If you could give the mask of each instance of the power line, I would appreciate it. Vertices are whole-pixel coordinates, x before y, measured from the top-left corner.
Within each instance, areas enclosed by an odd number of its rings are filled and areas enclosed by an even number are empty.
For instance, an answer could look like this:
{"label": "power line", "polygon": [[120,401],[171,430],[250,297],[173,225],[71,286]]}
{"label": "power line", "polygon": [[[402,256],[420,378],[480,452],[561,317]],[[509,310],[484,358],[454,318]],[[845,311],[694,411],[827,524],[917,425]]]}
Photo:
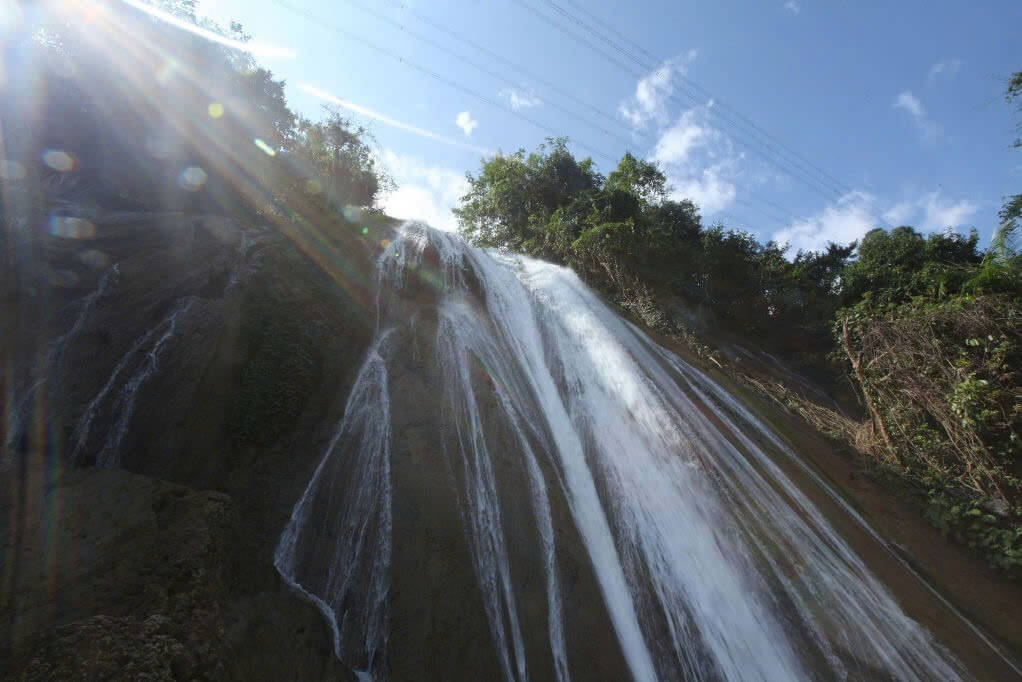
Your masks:
{"label": "power line", "polygon": [[[527,122],[554,137],[558,137],[558,131],[528,116],[504,106],[500,103],[470,88],[445,77],[352,31],[343,28],[309,12],[291,5],[284,0],[270,0],[275,4],[322,27],[388,56],[446,85],[471,96],[491,106],[502,110]],[[614,157],[577,140],[574,143],[593,154],[614,163]]]}
{"label": "power line", "polygon": [[[410,7],[400,0],[396,0],[398,5],[407,12],[436,29],[442,31],[456,40],[463,42],[516,70],[526,74],[567,97],[593,110],[612,121],[617,126],[620,122],[593,105],[579,99],[555,85],[538,77],[529,74],[519,66],[491,50],[452,30],[444,24],[435,21]],[[738,188],[752,197],[794,218],[790,211],[771,200],[743,186],[733,183]],[[405,30],[403,26],[386,17],[380,17],[379,13],[366,8],[357,0],[346,0],[350,3],[393,25],[397,25]],[[460,59],[496,78],[507,83],[509,79],[486,69],[459,55]],[[418,34],[408,32],[412,35],[450,54],[454,54],[446,48],[437,44],[433,41]],[[626,149],[630,146],[629,142],[618,136],[607,133],[612,137],[622,143]],[[594,126],[606,133],[605,129]]]}
{"label": "power line", "polygon": [[535,74],[486,47],[451,29],[445,24],[438,22],[423,14],[401,0],[394,0],[402,10],[437,30],[442,32],[455,39],[464,43],[523,75],[530,80],[536,82],[583,107],[587,108],[597,115],[607,120],[614,125],[620,125],[620,121],[603,110],[561,88],[557,85]]}
{"label": "power line", "polygon": [[[586,46],[633,77],[641,79],[643,74],[635,70],[587,39],[572,32],[555,20],[542,12],[535,6],[523,0],[514,0],[519,4],[565,35]],[[764,151],[748,140],[736,135],[743,144],[761,156],[783,173],[801,181],[816,192],[821,193],[828,201],[833,199],[816,184],[817,180],[811,176],[799,177],[790,169],[781,166],[779,162],[771,156],[772,151]],[[626,50],[615,43],[610,44],[625,56],[640,64],[645,71],[652,71],[654,67],[637,59]],[[709,112],[737,129],[737,123],[720,112],[708,107]],[[683,87],[682,92],[690,99],[692,103],[698,105],[702,103],[702,99]],[[668,97],[679,106],[686,106],[672,92]],[[603,35],[588,29],[598,38],[608,41]],[[835,189],[830,191],[840,194]],[[582,21],[575,18],[577,23]]]}
{"label": "power line", "polygon": [[[458,60],[463,63],[482,72],[492,78],[502,82],[512,88],[518,87],[518,83],[478,63],[438,42],[427,36],[409,29],[402,23],[357,0],[346,0],[347,3],[366,13],[380,21],[396,27],[403,32]],[[630,142],[580,114],[564,107],[554,102],[549,102],[550,106],[567,115],[599,131],[627,147]]]}
{"label": "power line", "polygon": [[[440,82],[525,121],[554,137],[558,136],[558,132],[539,121],[507,107],[501,103],[471,88],[448,78],[350,30],[346,29],[283,0],[271,0],[277,5],[325,29],[346,37],[371,49],[386,55]],[[464,57],[438,45],[433,41],[408,30],[402,25],[362,6],[354,0],[348,1],[373,15],[398,27],[403,31],[465,61],[469,61]],[[615,157],[584,142],[575,140],[575,144],[595,156],[601,157],[612,164],[616,163]],[[739,185],[731,183],[753,198],[770,205],[791,216],[789,211],[768,199]],[[789,221],[755,207],[744,200],[736,200],[754,210],[758,210],[765,216],[784,225]],[[479,66],[487,74],[507,82],[507,79]]]}
{"label": "power line", "polygon": [[[711,99],[722,109],[729,111],[749,128],[767,140],[761,143],[780,158],[803,172],[808,173],[807,169],[814,171],[824,178],[826,182],[814,178],[822,186],[837,194],[839,198],[853,191],[850,187],[808,159],[796,152],[778,138],[762,128],[735,108],[729,105],[711,92],[683,74],[678,73],[679,80],[705,97]],[[561,7],[552,0],[543,0],[559,13],[584,28],[591,34],[609,44],[637,64],[650,72],[655,67],[637,57],[630,51],[622,47],[615,41]],[[571,0],[566,0],[592,19],[644,54],[655,62],[665,61],[655,57],[639,45]],[[886,224],[878,207],[870,201],[866,201],[877,213],[876,217]],[[787,158],[772,146],[771,142],[787,152]],[[732,119],[725,119],[737,127],[737,123]]]}
{"label": "power line", "polygon": [[[383,22],[387,23],[455,58],[512,87],[517,85],[501,74],[486,68],[424,35],[408,29],[401,23],[367,6],[358,0],[345,0],[350,4]],[[407,12],[436,29],[444,32],[457,40],[464,42],[522,73],[523,69],[492,51],[459,34],[440,22],[436,22],[399,1],[398,5]],[[624,139],[587,119],[561,107],[555,103],[549,102],[555,109],[579,119],[621,143],[627,150],[631,142]],[[771,200],[738,184],[734,185],[752,197],[794,218],[790,211]],[[536,79],[543,82],[549,87],[609,118],[617,126],[620,122],[608,116],[596,107],[581,100],[543,79]]]}
{"label": "power line", "polygon": [[[761,133],[752,132],[743,129],[739,122],[721,112],[719,107],[709,108],[709,113],[724,121],[740,134],[734,136],[741,142],[783,173],[799,181],[831,201],[848,193],[847,188],[837,187],[813,175],[801,162],[786,158],[767,142],[758,139],[758,134],[768,134],[746,118],[748,125],[756,127]],[[522,0],[515,1],[559,31],[589,48],[634,77],[640,78],[644,75],[639,73],[585,38],[570,31],[566,27],[540,11],[534,6]],[[584,28],[596,38],[609,44],[628,59],[640,65],[648,72],[655,68],[586,23],[549,0],[544,0],[562,14]],[[695,104],[701,104],[701,98],[690,90],[682,86],[681,91]],[[712,98],[712,93],[682,75],[682,82],[698,88]],[[686,106],[672,93],[668,98],[682,106]],[[886,224],[875,205],[869,202],[878,213],[875,217]],[[731,109],[736,115],[742,116],[730,107],[724,105],[723,109]],[[790,155],[798,156],[789,150]],[[829,196],[828,192],[833,193],[834,197]],[[786,168],[782,163],[790,165]]]}
{"label": "power line", "polygon": [[[596,38],[610,45],[626,57],[646,71],[651,71],[660,60],[655,59],[652,65],[648,62],[637,57],[633,53],[599,31],[583,20],[563,9],[552,0],[543,0],[557,12],[574,23],[580,26]],[[694,83],[683,74],[679,73],[680,80],[716,102],[716,98],[713,94]],[[803,172],[807,172],[799,160],[786,159],[765,142],[761,142],[773,153],[786,162],[791,164]],[[838,194],[844,194],[846,190],[836,189],[821,181],[821,185]],[[687,91],[685,92],[696,102],[702,99]],[[738,112],[732,110],[735,115],[743,119],[747,123],[752,123]],[[724,118],[737,128],[739,123],[729,118]],[[724,109],[732,109],[726,105],[721,103]],[[751,133],[754,137],[757,133]]]}
{"label": "power line", "polygon": [[[679,78],[694,89],[711,98],[723,108],[729,110],[751,127],[786,151],[793,157],[800,160],[843,189],[846,193],[852,191],[850,187],[808,159],[786,145],[783,141],[759,126],[753,121],[731,106],[714,94],[683,74],[679,74]],[[612,26],[601,20],[578,3],[573,0],[561,0],[584,13],[588,13],[588,17],[605,29],[614,34],[620,39],[645,55],[655,63],[665,61],[647,51],[638,43],[630,39]]]}

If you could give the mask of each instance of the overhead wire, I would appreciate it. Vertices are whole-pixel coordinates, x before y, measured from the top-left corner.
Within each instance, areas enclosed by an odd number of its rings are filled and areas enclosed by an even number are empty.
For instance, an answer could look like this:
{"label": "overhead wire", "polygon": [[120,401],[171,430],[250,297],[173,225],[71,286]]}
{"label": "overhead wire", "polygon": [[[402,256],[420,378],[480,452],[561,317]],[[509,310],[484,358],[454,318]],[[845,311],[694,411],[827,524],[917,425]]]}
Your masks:
{"label": "overhead wire", "polygon": [[[359,34],[312,13],[285,0],[271,0],[275,4],[292,13],[320,26],[324,29],[344,36],[371,49],[381,53],[450,87],[523,120],[553,137],[559,136],[558,132],[549,126],[465,85],[453,80]],[[397,27],[404,32],[462,61],[474,66],[483,72],[506,83],[510,82],[507,78],[478,65],[461,55],[416,32],[409,30],[397,21],[384,16],[355,0],[346,1],[378,19]],[[731,183],[746,194],[794,218],[790,211],[769,199],[737,183]],[[614,156],[578,139],[572,139],[575,145],[613,164],[618,161]],[[782,224],[790,222],[742,200],[740,202],[761,213],[768,218]],[[619,136],[609,135],[627,144]],[[447,31],[453,37],[457,37],[453,31]],[[498,56],[490,50],[484,50],[494,56]],[[571,114],[578,119],[578,114]],[[510,61],[501,59],[512,65]]]}
{"label": "overhead wire", "polygon": [[[401,22],[367,5],[359,0],[343,0],[348,4],[373,17],[379,21],[392,25],[412,37],[444,53],[500,82],[512,88],[517,88],[520,84],[502,75],[455,51],[427,36],[408,28]],[[597,130],[622,144],[627,146],[630,142],[609,130],[601,124],[597,123],[574,111],[566,108],[555,102],[547,102],[551,107]]]}
{"label": "overhead wire", "polygon": [[[739,111],[722,100],[716,95],[682,73],[678,73],[678,80],[688,87],[689,91],[682,89],[694,102],[702,101],[690,91],[697,91],[705,98],[713,100],[718,111],[711,112],[732,125],[736,129],[742,128],[737,121],[720,113],[724,109],[744,124],[743,134],[765,138],[760,143],[770,152],[776,154],[777,158],[797,169],[820,187],[835,194],[838,200],[854,191],[850,187],[819,166],[792,149],[781,140],[758,125]],[[596,38],[610,45],[623,55],[649,72],[656,68],[655,63],[667,63],[656,57],[612,27],[601,21],[590,12],[570,0],[566,0],[598,23],[644,54],[653,61],[653,65],[635,56],[633,52],[625,48],[581,19],[561,7],[553,0],[543,0],[561,15],[583,28]],[[882,212],[869,198],[864,198],[866,203],[876,211],[874,217],[887,224]],[[551,19],[521,0],[516,0],[520,5],[528,7],[532,12],[543,17],[550,23]],[[601,51],[589,41],[584,41],[592,49]],[[622,66],[616,58],[609,58],[613,63]],[[795,177],[791,172],[787,171],[788,175]],[[677,101],[672,94],[671,99]]]}
{"label": "overhead wire", "polygon": [[466,36],[455,31],[441,22],[437,22],[402,0],[391,0],[405,12],[433,28],[444,33],[454,39],[464,43],[476,50],[485,54],[491,58],[520,73],[530,80],[540,84],[563,97],[571,100],[578,105],[589,109],[594,113],[614,125],[620,125],[620,120],[610,115],[604,110],[588,102],[577,97],[570,92],[517,64],[479,43]]}
{"label": "overhead wire", "polygon": [[[847,193],[853,191],[850,187],[807,158],[794,150],[774,135],[767,131],[716,95],[682,73],[678,74],[680,79],[695,90],[712,99],[721,107],[730,111],[749,126],[787,152],[792,157],[800,161],[819,173]],[[579,11],[587,13],[589,18],[606,30],[614,34],[621,40],[627,43],[634,49],[641,52],[654,63],[659,63],[665,60],[652,54],[635,41],[629,38],[612,26],[601,20],[586,8],[573,0],[560,0],[574,7]]]}
{"label": "overhead wire", "polygon": [[[558,131],[531,117],[505,106],[499,102],[469,87],[452,80],[356,33],[290,4],[285,0],[270,0],[275,4],[320,26],[325,29],[343,36],[383,54],[448,86],[529,123],[553,137],[559,137]],[[605,159],[612,163],[616,162],[614,157],[576,139],[573,143],[594,155]]]}
{"label": "overhead wire", "polygon": [[[588,47],[609,62],[617,66],[625,72],[638,79],[645,78],[645,74],[637,71],[586,38],[575,33],[525,0],[513,0],[563,34]],[[829,190],[819,184],[817,180],[796,167],[801,176],[790,168],[786,168],[774,157],[769,149],[765,151],[754,142],[739,135],[733,135],[745,146],[756,153],[784,174],[802,182],[828,200],[834,199],[828,192],[839,194],[836,190]],[[707,111],[724,121],[737,131],[738,126],[732,119],[711,107],[706,107]],[[703,99],[685,88],[680,88],[691,102],[698,106],[704,103]],[[688,106],[672,93],[668,93],[668,98],[680,106]],[[657,67],[646,64],[642,64],[646,72],[652,71]],[[615,44],[616,49],[626,55],[627,51]],[[659,70],[667,68],[663,66]]]}
{"label": "overhead wire", "polygon": [[[596,111],[617,125],[621,124],[619,120],[615,119],[593,105],[579,99],[555,85],[528,73],[519,66],[489,49],[454,31],[440,22],[435,21],[410,7],[403,1],[397,0],[396,4],[419,20],[459,41],[463,42],[514,69],[544,84],[552,90],[570,98]],[[516,85],[503,76],[490,70],[418,33],[406,29],[403,24],[368,7],[358,0],[344,0],[349,4],[361,9],[382,21],[398,27],[407,33],[446,53],[451,55],[494,78],[515,87]],[[737,187],[750,196],[794,218],[790,211],[758,193],[734,182]],[[609,132],[597,124],[577,115],[571,114],[623,144],[627,150],[631,142]],[[564,109],[551,102],[550,105],[564,113]]]}
{"label": "overhead wire", "polygon": [[[561,15],[587,31],[594,37],[613,47],[624,56],[643,69],[648,72],[656,68],[656,64],[667,61],[654,59],[652,64],[635,56],[634,53],[600,32],[583,20],[560,7],[554,0],[543,1]],[[682,88],[694,101],[698,102],[708,98],[713,100],[715,105],[720,104],[722,108],[732,110],[726,104],[719,102],[716,96],[687,78],[684,73],[678,72],[679,80],[694,90],[700,91],[705,97],[699,97]],[[757,140],[778,157],[803,172],[812,175],[804,166],[801,160],[786,159],[767,143]],[[847,192],[821,180],[820,185],[840,195]],[[723,116],[717,111],[716,114],[736,128],[740,127],[737,121]],[[748,123],[752,123],[737,111],[731,110],[735,115]],[[750,134],[748,130],[742,130],[745,134]]]}
{"label": "overhead wire", "polygon": [[[815,165],[806,160],[730,106],[708,108],[710,113],[725,122],[742,135],[754,138],[761,134],[769,137],[779,146],[783,145],[795,159],[785,158],[769,142],[756,139],[754,143],[747,137],[733,135],[742,143],[784,174],[800,182],[830,201],[847,196],[852,190]],[[589,48],[634,77],[643,77],[616,58],[585,38],[574,33],[530,4],[521,0],[514,0],[519,4],[561,32]],[[596,37],[610,43],[615,49],[648,71],[652,71],[655,67],[638,59],[626,49],[615,43],[573,15],[572,20],[585,28]],[[863,203],[874,209],[873,217],[881,224],[889,226],[880,208],[867,196],[863,196]],[[746,121],[748,126],[753,127],[759,132],[743,130],[737,121],[722,113],[720,109],[727,109]],[[678,80],[694,89],[699,89],[709,97],[715,96],[682,74]],[[700,104],[703,100],[689,89],[681,87],[682,92],[695,104]],[[823,172],[825,179],[814,176],[806,165]],[[550,0],[544,0],[564,15],[572,16]],[[668,98],[682,106],[686,106],[671,92]],[[786,168],[782,163],[788,164],[791,168]]]}

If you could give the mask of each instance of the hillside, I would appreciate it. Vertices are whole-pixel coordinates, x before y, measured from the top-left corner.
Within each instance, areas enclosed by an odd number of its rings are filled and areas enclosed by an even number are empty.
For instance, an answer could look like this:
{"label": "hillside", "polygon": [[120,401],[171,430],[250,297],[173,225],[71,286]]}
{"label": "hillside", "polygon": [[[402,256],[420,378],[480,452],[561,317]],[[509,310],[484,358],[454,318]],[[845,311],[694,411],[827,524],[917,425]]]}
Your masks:
{"label": "hillside", "polygon": [[[788,256],[785,247],[703,220],[695,203],[669,198],[661,169],[628,153],[607,177],[556,138],[537,151],[485,158],[458,210],[462,236],[392,219],[373,206],[389,184],[367,132],[332,110],[316,123],[292,113],[281,82],[243,53],[197,36],[182,39],[141,12],[96,16],[137,52],[137,64],[109,63],[93,31],[55,19],[13,46],[42,66],[13,76],[3,99],[0,368],[4,420],[0,456],[0,676],[10,679],[830,679],[1010,679],[1019,673],[1022,539],[1019,364],[1021,344],[1017,197],[1008,200],[994,242],[981,251],[976,234],[922,234],[908,226],[870,231],[860,242]],[[141,68],[159,73],[168,54],[186,75],[149,90],[124,77]],[[169,3],[183,22],[201,22],[190,3]],[[238,25],[217,35],[248,41]]]}

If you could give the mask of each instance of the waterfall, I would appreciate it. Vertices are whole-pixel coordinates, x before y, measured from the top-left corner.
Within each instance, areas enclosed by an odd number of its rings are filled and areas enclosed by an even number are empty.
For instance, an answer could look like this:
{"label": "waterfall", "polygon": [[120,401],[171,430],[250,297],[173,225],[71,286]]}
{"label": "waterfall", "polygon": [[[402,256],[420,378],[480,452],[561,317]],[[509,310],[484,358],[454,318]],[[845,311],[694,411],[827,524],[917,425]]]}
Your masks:
{"label": "waterfall", "polygon": [[[92,399],[79,419],[71,436],[73,447],[70,458],[73,463],[80,464],[89,452],[95,452],[95,465],[108,468],[117,467],[120,463],[120,446],[125,436],[133,414],[140,389],[159,368],[158,361],[176,332],[179,318],[188,311],[193,302],[189,297],[178,302],[169,314],[139,337],[117,363],[105,383]],[[95,419],[101,414],[107,415],[114,420],[101,437],[97,448],[89,451],[89,446],[93,444],[92,429]],[[130,372],[130,377],[121,383],[121,376]]]}
{"label": "waterfall", "polygon": [[68,307],[68,312],[73,314],[71,323],[67,330],[53,340],[35,372],[29,376],[30,385],[22,391],[16,391],[9,397],[8,404],[13,406],[8,415],[4,446],[8,448],[20,437],[35,397],[52,373],[58,371],[57,365],[61,360],[68,345],[77,336],[96,305],[106,294],[111,282],[116,282],[120,274],[120,265],[115,263],[101,277],[95,289],[85,296],[71,303]]}
{"label": "waterfall", "polygon": [[275,552],[274,565],[288,583],[313,600],[330,622],[337,656],[371,675],[381,665],[387,639],[387,598],[391,545],[390,415],[385,359],[388,331],[379,334],[355,382],[340,421],[307,487],[295,507]]}
{"label": "waterfall", "polygon": [[[960,679],[962,666],[899,606],[893,596],[775,459],[799,457],[710,377],[663,348],[601,301],[569,269],[527,258],[472,248],[455,236],[408,223],[380,255],[377,337],[348,397],[345,410],[279,541],[274,561],[284,579],[318,605],[334,629],[336,655],[372,679],[386,678],[393,519],[392,445],[403,434],[392,429],[392,366],[402,349],[395,339],[415,334],[416,318],[385,302],[412,287],[427,288],[435,298],[435,359],[438,428],[452,471],[451,481],[500,672],[507,681],[527,680],[532,669],[552,669],[558,681],[586,677],[586,669],[570,669],[558,564],[559,548],[552,506],[561,499],[588,556],[604,607],[628,669],[636,680]],[[508,518],[526,513],[501,504],[501,460],[529,483],[525,502],[540,545],[533,549],[545,576],[546,622],[527,622],[508,538]],[[551,661],[529,660],[524,634],[543,626]],[[492,440],[493,428],[511,435],[498,454]]]}

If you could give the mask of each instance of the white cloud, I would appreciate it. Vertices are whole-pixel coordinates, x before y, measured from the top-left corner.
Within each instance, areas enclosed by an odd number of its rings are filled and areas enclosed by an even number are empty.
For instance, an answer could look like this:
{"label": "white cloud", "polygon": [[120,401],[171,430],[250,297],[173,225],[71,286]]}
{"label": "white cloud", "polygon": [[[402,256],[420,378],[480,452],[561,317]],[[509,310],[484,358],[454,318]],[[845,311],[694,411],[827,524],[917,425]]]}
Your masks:
{"label": "white cloud", "polygon": [[672,179],[673,190],[670,197],[675,200],[690,199],[700,208],[700,212],[704,217],[712,215],[725,209],[735,200],[737,193],[736,186],[725,178],[728,168],[728,164],[723,162],[704,169],[698,174],[682,179]]}
{"label": "white cloud", "polygon": [[390,150],[383,150],[380,161],[393,175],[399,188],[382,198],[380,205],[387,214],[396,218],[421,220],[439,229],[453,231],[457,229],[456,219],[451,210],[468,190],[469,186],[464,174],[449,168],[429,165],[416,157],[398,154]]}
{"label": "white cloud", "polygon": [[544,102],[531,90],[521,90],[513,88],[504,88],[498,93],[501,97],[507,100],[514,111],[532,108],[539,106]]}
{"label": "white cloud", "polygon": [[667,60],[656,70],[639,80],[636,85],[635,94],[619,104],[619,113],[635,128],[644,128],[652,121],[662,126],[667,120],[666,102],[673,95],[675,77],[686,74],[688,66],[697,56],[697,51],[693,49],[684,55],[679,55]]}
{"label": "white cloud", "polygon": [[456,125],[462,129],[466,137],[471,135],[473,131],[478,125],[478,120],[473,119],[469,111],[462,111],[457,116],[455,120]]}
{"label": "white cloud", "polygon": [[925,233],[942,231],[948,228],[959,229],[967,226],[971,217],[977,213],[980,207],[978,203],[965,199],[953,200],[943,196],[940,192],[934,191],[898,203],[884,213],[884,219],[892,225],[911,225]]}
{"label": "white cloud", "polygon": [[352,102],[338,98],[320,89],[308,84],[304,83],[298,86],[306,92],[340,107],[379,121],[385,124],[425,138],[435,140],[442,143],[467,149],[485,155],[491,155],[492,151],[475,146],[441,135],[437,133],[388,116],[382,113]]}
{"label": "white cloud", "polygon": [[650,160],[657,162],[663,167],[670,187],[669,197],[674,200],[689,199],[696,203],[705,218],[726,209],[736,198],[737,190],[734,180],[739,173],[739,162],[742,157],[734,152],[733,146],[727,137],[709,124],[709,110],[713,105],[712,101],[703,106],[684,111],[673,124],[662,131],[650,156]]}
{"label": "white cloud", "polygon": [[910,115],[918,129],[924,143],[930,144],[936,142],[942,134],[942,126],[927,116],[924,106],[918,97],[906,90],[898,94],[892,106],[896,109],[904,110]]}
{"label": "white cloud", "polygon": [[920,100],[909,91],[904,91],[898,95],[893,105],[895,108],[899,108],[908,112],[915,118],[925,117],[925,111]]}
{"label": "white cloud", "polygon": [[858,239],[875,226],[869,207],[873,200],[872,195],[861,191],[852,191],[841,197],[836,204],[826,207],[820,212],[807,218],[795,221],[789,226],[774,233],[771,238],[781,244],[787,243],[789,247],[787,254],[790,258],[799,250],[822,250],[830,242],[845,244]]}
{"label": "white cloud", "polygon": [[956,75],[960,69],[962,62],[958,57],[938,62],[931,67],[927,79],[930,84],[933,84],[937,79],[943,75],[952,78]]}
{"label": "white cloud", "polygon": [[[821,250],[830,242],[845,244],[860,238],[869,230],[879,226],[874,214],[876,204],[875,197],[863,191],[852,191],[844,196],[835,204],[827,207],[815,215],[794,222],[789,226],[774,233],[772,239],[789,245],[788,255],[792,256],[799,250]],[[884,219],[893,226],[911,225],[923,233],[938,232],[949,228],[960,231],[979,209],[979,204],[966,199],[951,200],[934,191],[896,203],[882,214]]]}
{"label": "white cloud", "polygon": [[929,193],[919,202],[924,214],[920,227],[927,232],[943,230],[947,228],[957,229],[965,226],[970,218],[979,210],[979,205],[966,199],[951,201],[940,196],[938,192]]}
{"label": "white cloud", "polygon": [[698,147],[706,144],[716,131],[697,122],[697,110],[693,109],[685,112],[681,115],[674,125],[665,130],[658,139],[652,155],[653,159],[665,165],[683,163],[687,162],[691,153]]}
{"label": "white cloud", "polygon": [[796,15],[800,13],[800,3],[796,0],[788,0],[783,4],[784,9]]}
{"label": "white cloud", "polygon": [[914,202],[910,201],[903,201],[895,205],[886,211],[883,216],[888,223],[894,226],[900,226],[906,224],[916,212],[916,206]]}

